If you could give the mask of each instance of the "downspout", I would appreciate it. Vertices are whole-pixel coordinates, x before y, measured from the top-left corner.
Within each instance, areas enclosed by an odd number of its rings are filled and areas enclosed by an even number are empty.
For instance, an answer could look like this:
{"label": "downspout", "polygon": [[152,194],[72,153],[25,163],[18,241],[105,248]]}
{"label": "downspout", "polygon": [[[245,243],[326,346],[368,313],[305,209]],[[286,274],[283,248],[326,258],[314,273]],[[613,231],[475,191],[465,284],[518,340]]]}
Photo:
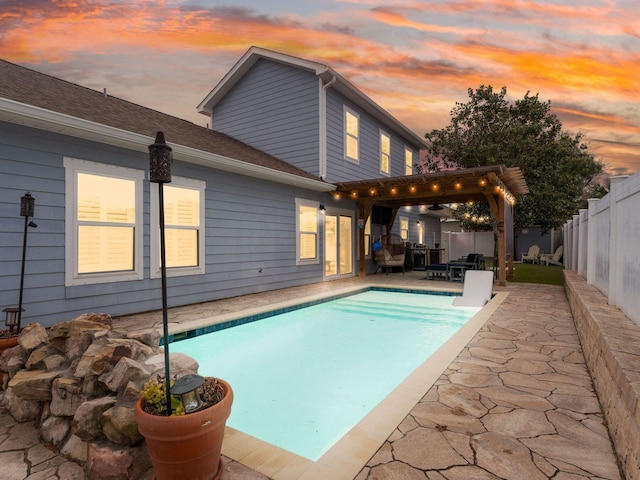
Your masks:
{"label": "downspout", "polygon": [[320,85],[319,118],[319,174],[320,178],[325,179],[327,174],[327,129],[326,106],[326,92],[336,81],[336,77],[334,74],[330,81],[325,84],[324,85],[322,79],[319,75]]}

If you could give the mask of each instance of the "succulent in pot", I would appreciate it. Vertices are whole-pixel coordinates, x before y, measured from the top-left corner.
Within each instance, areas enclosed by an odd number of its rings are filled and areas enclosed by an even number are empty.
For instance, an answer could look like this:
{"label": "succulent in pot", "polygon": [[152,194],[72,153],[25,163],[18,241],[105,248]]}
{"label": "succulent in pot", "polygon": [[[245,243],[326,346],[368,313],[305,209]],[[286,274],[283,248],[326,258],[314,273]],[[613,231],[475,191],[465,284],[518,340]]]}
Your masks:
{"label": "succulent in pot", "polygon": [[[233,391],[228,383],[218,378],[190,375],[171,380],[171,415],[166,415],[167,409],[164,377],[160,376],[147,382],[135,407],[135,416],[140,433],[145,437],[156,480],[173,480],[188,478],[192,480],[200,480],[219,479],[223,470],[223,463],[221,459],[221,450],[226,420],[230,415],[233,398]],[[194,407],[192,397],[186,398],[192,392],[196,393],[197,400]],[[196,384],[196,389],[188,390],[180,387],[188,384],[188,388]]]}

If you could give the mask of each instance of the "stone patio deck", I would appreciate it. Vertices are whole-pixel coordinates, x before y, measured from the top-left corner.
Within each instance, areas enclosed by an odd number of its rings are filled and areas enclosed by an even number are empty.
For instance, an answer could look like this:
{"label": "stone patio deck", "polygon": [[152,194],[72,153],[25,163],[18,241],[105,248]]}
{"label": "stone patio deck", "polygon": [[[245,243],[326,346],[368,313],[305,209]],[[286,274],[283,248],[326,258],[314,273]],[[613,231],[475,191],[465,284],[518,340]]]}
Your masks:
{"label": "stone patio deck", "polygon": [[[506,287],[495,287],[493,291],[509,293],[483,326],[435,379],[424,382],[419,399],[402,420],[396,423],[371,453],[355,452],[349,469],[326,469],[322,458],[312,466],[292,468],[254,450],[236,450],[233,458],[226,458],[223,480],[306,479],[408,480],[517,479],[623,479],[619,467],[580,344],[564,289],[556,286],[511,283]],[[442,281],[425,281],[423,272],[409,272],[405,275],[375,275],[264,293],[170,310],[173,331],[180,330],[182,324],[272,305],[355,285],[375,284],[442,289],[461,289],[461,285]],[[82,479],[73,463],[46,453],[30,424],[17,424],[3,411],[0,415],[0,462],[3,466],[3,480]],[[154,312],[115,320],[119,327],[140,328],[161,323],[161,314]],[[233,431],[227,443],[235,444]]]}

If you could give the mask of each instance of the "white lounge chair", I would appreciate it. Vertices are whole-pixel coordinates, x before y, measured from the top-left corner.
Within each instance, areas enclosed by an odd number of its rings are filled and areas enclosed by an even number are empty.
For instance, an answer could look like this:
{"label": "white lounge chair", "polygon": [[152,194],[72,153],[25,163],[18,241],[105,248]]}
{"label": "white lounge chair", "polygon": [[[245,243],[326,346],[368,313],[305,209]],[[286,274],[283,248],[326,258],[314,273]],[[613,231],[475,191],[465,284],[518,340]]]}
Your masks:
{"label": "white lounge chair", "polygon": [[560,260],[562,256],[563,252],[563,247],[564,246],[560,245],[553,254],[542,254],[540,257],[540,263],[548,266],[549,264],[556,265],[564,265]]}
{"label": "white lounge chair", "polygon": [[538,262],[540,251],[540,247],[537,245],[532,245],[529,249],[527,254],[521,254],[521,262],[525,264],[525,261],[530,261],[534,264]]}
{"label": "white lounge chair", "polygon": [[484,306],[491,298],[494,275],[492,271],[472,270],[465,271],[463,290],[463,295],[453,299],[452,306],[480,307]]}

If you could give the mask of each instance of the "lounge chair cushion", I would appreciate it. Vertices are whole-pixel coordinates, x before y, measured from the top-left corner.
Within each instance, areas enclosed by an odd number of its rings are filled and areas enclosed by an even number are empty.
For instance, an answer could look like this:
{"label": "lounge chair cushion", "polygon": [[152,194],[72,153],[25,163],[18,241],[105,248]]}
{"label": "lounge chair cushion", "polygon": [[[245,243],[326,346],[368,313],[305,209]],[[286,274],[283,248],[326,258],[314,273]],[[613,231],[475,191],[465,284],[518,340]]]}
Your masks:
{"label": "lounge chair cushion", "polygon": [[492,294],[493,278],[493,271],[469,270],[465,272],[463,291],[463,295],[453,299],[452,306],[480,307],[484,306],[491,298]]}

